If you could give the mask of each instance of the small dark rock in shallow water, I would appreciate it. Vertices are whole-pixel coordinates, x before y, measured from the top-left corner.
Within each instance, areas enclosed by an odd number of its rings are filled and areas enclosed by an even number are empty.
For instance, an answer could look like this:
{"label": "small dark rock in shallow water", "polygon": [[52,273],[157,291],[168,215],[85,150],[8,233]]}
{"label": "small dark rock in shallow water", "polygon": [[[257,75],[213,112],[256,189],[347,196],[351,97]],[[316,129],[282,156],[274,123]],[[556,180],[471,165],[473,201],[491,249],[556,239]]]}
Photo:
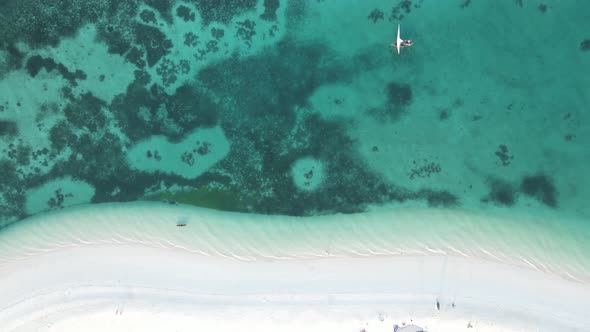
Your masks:
{"label": "small dark rock in shallow water", "polygon": [[509,155],[508,149],[506,145],[499,145],[499,150],[494,153],[498,156],[500,160],[502,165],[507,167],[510,163],[510,162],[514,157],[513,155]]}
{"label": "small dark rock in shallow water", "polygon": [[580,50],[583,51],[590,51],[590,39],[586,39],[580,43]]}
{"label": "small dark rock in shallow water", "polygon": [[161,156],[160,156],[158,151],[157,150],[154,152],[154,156],[155,160],[160,161],[162,159]]}
{"label": "small dark rock in shallow water", "polygon": [[540,4],[538,7],[539,11],[542,11],[540,12],[545,13],[547,9],[547,5],[543,4]]}
{"label": "small dark rock in shallow water", "polygon": [[374,9],[368,16],[368,20],[369,19],[373,21],[373,23],[375,23],[379,20],[383,20],[384,18],[384,12],[378,9]]}
{"label": "small dark rock in shallow water", "polygon": [[207,142],[203,142],[201,146],[197,149],[197,153],[200,155],[205,155],[209,153],[210,151],[210,149],[211,143]]}
{"label": "small dark rock in shallow water", "polygon": [[184,152],[181,157],[182,162],[188,165],[189,166],[193,166],[195,163],[195,161],[193,153],[188,152]]}
{"label": "small dark rock in shallow water", "polygon": [[460,6],[461,9],[463,9],[467,7],[471,4],[471,0],[463,0],[463,1]]}

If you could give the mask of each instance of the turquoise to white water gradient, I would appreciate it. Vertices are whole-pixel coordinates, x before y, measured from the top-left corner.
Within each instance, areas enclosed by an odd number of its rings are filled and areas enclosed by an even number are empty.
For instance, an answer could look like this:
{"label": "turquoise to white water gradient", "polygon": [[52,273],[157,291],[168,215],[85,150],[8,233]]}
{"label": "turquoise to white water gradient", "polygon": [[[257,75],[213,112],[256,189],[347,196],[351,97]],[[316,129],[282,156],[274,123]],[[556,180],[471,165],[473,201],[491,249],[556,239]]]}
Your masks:
{"label": "turquoise to white water gradient", "polygon": [[[254,214],[309,216],[373,212],[340,222],[338,216],[309,219],[238,217],[228,225],[210,224],[208,236],[224,243],[213,249],[222,252],[227,239],[275,256],[291,247],[318,254],[322,252],[437,251],[480,256],[554,272],[565,277],[587,281],[590,268],[586,255],[590,238],[589,114],[590,26],[586,1],[435,2],[422,0],[369,2],[320,0],[316,1],[252,0],[221,2],[202,0],[180,1],[59,1],[49,4],[32,1],[10,1],[0,8],[0,198],[0,244],[5,251],[24,242],[10,237],[23,219],[82,204],[142,201],[148,209],[163,201]],[[69,220],[52,226],[78,238],[112,231],[115,238],[119,228],[132,233],[135,226],[145,236],[178,231],[176,225],[153,219],[106,219],[104,223],[74,224]],[[199,227],[186,227],[174,237],[182,245],[199,249]],[[398,55],[390,45],[400,23],[403,37],[415,41]],[[41,233],[31,233],[31,246],[60,240],[37,238]],[[186,207],[168,206],[166,210],[183,212]],[[241,231],[256,236],[251,240],[240,238]],[[38,227],[50,227],[51,214]],[[97,205],[94,214],[111,206]],[[231,247],[227,252],[240,253],[240,247]]]}

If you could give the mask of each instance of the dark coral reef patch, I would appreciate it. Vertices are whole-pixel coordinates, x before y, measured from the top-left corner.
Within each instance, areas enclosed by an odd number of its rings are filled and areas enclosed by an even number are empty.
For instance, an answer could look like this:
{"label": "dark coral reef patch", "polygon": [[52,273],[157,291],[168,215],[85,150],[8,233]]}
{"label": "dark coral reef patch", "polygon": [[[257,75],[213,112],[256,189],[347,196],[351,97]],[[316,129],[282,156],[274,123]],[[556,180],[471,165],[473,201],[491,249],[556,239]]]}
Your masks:
{"label": "dark coral reef patch", "polygon": [[536,199],[542,203],[550,207],[554,208],[558,206],[557,197],[557,192],[556,188],[551,179],[547,176],[543,174],[537,174],[539,175],[526,176],[522,179],[520,187],[521,191],[526,195]]}
{"label": "dark coral reef patch", "polygon": [[278,0],[264,0],[263,4],[265,9],[263,13],[260,17],[264,20],[271,21],[276,21],[277,17],[276,12],[280,5],[280,1]]}
{"label": "dark coral reef patch", "polygon": [[84,72],[80,70],[70,71],[66,66],[61,63],[57,63],[51,58],[45,58],[38,55],[34,55],[29,58],[27,62],[26,67],[27,71],[31,77],[35,77],[43,68],[48,72],[55,70],[65,79],[73,86],[77,86],[77,80],[84,80],[88,77]]}
{"label": "dark coral reef patch", "polygon": [[369,109],[368,114],[380,120],[396,121],[407,111],[407,107],[413,102],[413,95],[411,86],[406,84],[394,82],[390,82],[384,87],[384,92],[386,99],[385,105],[381,107]]}
{"label": "dark coral reef patch", "polygon": [[489,179],[488,184],[490,191],[486,197],[482,198],[482,202],[491,202],[497,205],[509,207],[515,205],[517,198],[518,188],[516,188],[511,184],[509,182],[498,179]]}

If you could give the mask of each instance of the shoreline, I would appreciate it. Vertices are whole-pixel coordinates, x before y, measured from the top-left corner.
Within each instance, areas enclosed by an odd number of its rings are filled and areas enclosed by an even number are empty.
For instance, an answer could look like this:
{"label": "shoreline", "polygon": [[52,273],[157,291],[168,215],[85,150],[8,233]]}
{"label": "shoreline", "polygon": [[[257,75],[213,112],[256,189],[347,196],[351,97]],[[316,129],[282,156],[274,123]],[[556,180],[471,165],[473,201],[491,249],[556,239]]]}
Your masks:
{"label": "shoreline", "polygon": [[460,210],[428,209],[402,209],[377,211],[347,215],[325,215],[313,217],[295,217],[218,211],[190,206],[148,202],[81,205],[38,215],[0,230],[0,264],[36,252],[50,251],[64,245],[80,245],[94,243],[139,243],[161,247],[172,247],[209,256],[220,256],[232,259],[248,261],[258,259],[310,259],[332,257],[403,256],[445,255],[457,257],[470,257],[537,270],[590,285],[590,258],[584,253],[589,249],[587,242],[590,232],[583,224],[573,221],[518,215],[511,219],[506,215],[486,215]]}
{"label": "shoreline", "polygon": [[[435,245],[429,254],[378,254],[387,244],[381,228],[371,230],[385,214],[367,214],[338,217],[340,228],[333,231],[332,217],[301,220],[274,216],[253,216],[182,207],[147,207],[140,204],[110,204],[67,210],[39,217],[0,233],[0,325],[11,331],[72,331],[77,329],[121,331],[130,329],[146,331],[170,328],[163,324],[165,320],[179,322],[175,328],[181,331],[196,327],[221,331],[247,327],[259,331],[331,330],[346,331],[391,331],[394,324],[415,324],[431,331],[475,331],[468,324],[478,331],[573,330],[590,325],[590,317],[584,314],[590,303],[590,284],[565,279],[560,275],[483,257],[441,254]],[[429,237],[426,230],[404,244],[419,249],[419,236]],[[177,218],[187,221],[186,227],[176,227]],[[365,242],[347,242],[360,234]],[[287,255],[288,259],[272,258],[271,253]],[[388,220],[386,227],[400,226]],[[289,234],[294,241],[285,241],[284,235]],[[249,256],[250,261],[240,260],[241,255]],[[323,248],[331,248],[331,253],[322,253]],[[514,255],[525,255],[515,248]],[[369,230],[358,226],[369,225]]]}

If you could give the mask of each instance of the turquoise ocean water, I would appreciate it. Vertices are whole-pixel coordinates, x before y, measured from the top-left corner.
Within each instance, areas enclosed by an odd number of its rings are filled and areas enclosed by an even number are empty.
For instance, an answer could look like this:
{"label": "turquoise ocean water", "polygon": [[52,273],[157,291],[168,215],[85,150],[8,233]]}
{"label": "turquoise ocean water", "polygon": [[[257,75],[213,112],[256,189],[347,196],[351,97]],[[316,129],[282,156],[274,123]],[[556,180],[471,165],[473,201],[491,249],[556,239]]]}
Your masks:
{"label": "turquoise ocean water", "polygon": [[[308,216],[404,208],[461,210],[503,218],[500,235],[514,223],[525,238],[528,224],[542,219],[543,230],[560,229],[559,243],[570,243],[567,247],[581,257],[578,247],[590,241],[590,176],[586,170],[590,161],[590,4],[585,1],[481,1],[459,0],[440,1],[264,0],[119,1],[67,0],[50,3],[30,0],[4,2],[0,11],[0,227],[33,215],[85,203],[141,201],[178,203],[250,213]],[[403,39],[413,39],[414,45],[398,52],[391,46],[399,23]],[[488,223],[483,227],[493,233],[494,227]]]}

